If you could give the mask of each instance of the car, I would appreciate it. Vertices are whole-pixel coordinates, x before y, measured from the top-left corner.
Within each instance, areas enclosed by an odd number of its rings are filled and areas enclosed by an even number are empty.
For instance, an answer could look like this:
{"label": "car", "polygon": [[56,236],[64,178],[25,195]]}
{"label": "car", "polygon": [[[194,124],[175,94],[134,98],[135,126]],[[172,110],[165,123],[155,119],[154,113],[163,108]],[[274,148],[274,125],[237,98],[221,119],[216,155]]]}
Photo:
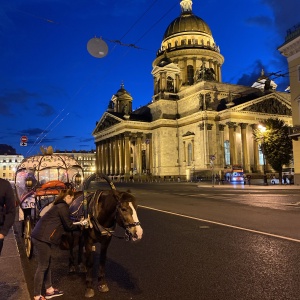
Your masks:
{"label": "car", "polygon": [[[271,184],[275,184],[273,185],[278,184],[279,184],[279,179],[277,178],[272,178],[271,180]],[[291,182],[290,182],[289,178],[286,178],[286,184],[291,184],[293,183]],[[284,179],[282,179],[282,184],[285,184],[284,181]]]}

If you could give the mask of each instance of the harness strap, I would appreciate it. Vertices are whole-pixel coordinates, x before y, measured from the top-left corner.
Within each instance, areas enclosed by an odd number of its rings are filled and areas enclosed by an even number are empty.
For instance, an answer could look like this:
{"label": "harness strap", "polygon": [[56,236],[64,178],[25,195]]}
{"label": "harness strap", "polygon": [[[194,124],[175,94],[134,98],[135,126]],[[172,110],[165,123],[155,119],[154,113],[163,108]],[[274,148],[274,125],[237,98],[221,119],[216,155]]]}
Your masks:
{"label": "harness strap", "polygon": [[99,212],[98,205],[98,200],[101,196],[103,192],[104,191],[97,190],[94,194],[90,202],[89,210],[89,214],[91,218],[91,220],[94,226],[97,230],[97,231],[101,233],[101,235],[107,235],[111,236],[114,231],[116,224],[109,228],[106,228],[100,224],[95,216],[97,216]]}

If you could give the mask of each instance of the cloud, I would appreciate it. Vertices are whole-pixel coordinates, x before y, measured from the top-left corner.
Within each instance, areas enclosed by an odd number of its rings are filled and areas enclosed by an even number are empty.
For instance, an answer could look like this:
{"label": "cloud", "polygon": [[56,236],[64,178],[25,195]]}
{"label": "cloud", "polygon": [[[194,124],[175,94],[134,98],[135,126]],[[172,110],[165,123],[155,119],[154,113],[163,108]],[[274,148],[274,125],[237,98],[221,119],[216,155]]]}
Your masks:
{"label": "cloud", "polygon": [[90,138],[88,138],[80,139],[80,142],[87,142],[94,141],[94,138],[92,137]]}
{"label": "cloud", "polygon": [[270,66],[276,65],[277,61],[273,61],[272,63],[267,66],[262,63],[261,60],[256,60],[251,67],[250,65],[249,68],[249,72],[242,74],[242,76],[238,79],[237,84],[239,85],[252,86],[253,83],[258,79],[261,74],[261,71],[264,70],[264,74],[270,78],[272,80],[278,85],[276,90],[278,91],[282,91],[286,89],[289,84],[289,79],[287,75],[284,77],[280,77],[284,74],[283,71],[279,71],[275,74],[274,75],[272,70],[270,70]]}
{"label": "cloud", "polygon": [[50,116],[54,114],[55,113],[55,109],[51,106],[45,103],[40,102],[36,104],[41,110],[41,112],[37,115],[44,117]]}
{"label": "cloud", "polygon": [[29,129],[25,129],[17,133],[17,135],[26,135],[35,136],[39,135],[43,133],[45,134],[49,131],[45,131],[44,129],[38,128],[27,128]]}
{"label": "cloud", "polygon": [[288,2],[280,0],[261,0],[261,2],[265,4],[270,7],[270,8],[273,12],[275,25],[279,34],[282,36],[285,36],[288,29],[295,25],[300,22],[299,21],[299,14],[295,12],[300,12],[300,1],[298,0],[289,0]]}
{"label": "cloud", "polygon": [[240,85],[250,86],[259,78],[260,74],[258,71],[258,69],[260,73],[262,69],[266,73],[267,73],[267,69],[260,60],[256,60],[253,65],[249,67],[249,72],[242,74],[242,76],[238,79],[237,84]]}
{"label": "cloud", "polygon": [[27,102],[32,98],[39,98],[39,95],[35,93],[31,93],[22,88],[19,89],[15,91],[10,91],[4,90],[1,92],[0,90],[0,114],[5,115],[10,115],[10,116],[14,115],[13,112],[17,104],[19,108],[20,105],[25,107]]}
{"label": "cloud", "polygon": [[266,16],[256,16],[254,17],[248,18],[246,21],[246,23],[261,26],[268,27],[272,25],[273,24],[273,20],[270,18]]}

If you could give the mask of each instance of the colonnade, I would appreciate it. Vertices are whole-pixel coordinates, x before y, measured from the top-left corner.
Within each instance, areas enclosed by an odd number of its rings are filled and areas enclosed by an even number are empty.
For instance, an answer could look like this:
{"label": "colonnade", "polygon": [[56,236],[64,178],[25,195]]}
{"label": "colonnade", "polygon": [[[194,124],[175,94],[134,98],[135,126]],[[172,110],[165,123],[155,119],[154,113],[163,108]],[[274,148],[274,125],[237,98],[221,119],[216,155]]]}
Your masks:
{"label": "colonnade", "polygon": [[152,135],[141,132],[124,132],[124,133],[96,142],[96,150],[97,160],[96,158],[97,166],[97,172],[109,175],[129,175],[135,170],[137,174],[141,174],[152,168],[152,145],[151,141]]}
{"label": "colonnade", "polygon": [[[217,129],[213,132],[213,125],[205,121],[206,123],[201,124],[200,128],[203,132],[204,151],[207,153],[205,163],[208,167],[209,163],[209,155],[216,155],[216,162],[220,167],[225,166],[225,151],[224,147],[225,137],[225,130],[227,125],[228,133],[228,137],[230,148],[230,165],[242,165],[245,172],[256,171],[260,169],[259,158],[259,147],[258,143],[254,140],[253,135],[253,130],[257,129],[257,124],[240,123],[232,122],[227,122],[226,125],[222,124],[217,124]],[[238,125],[240,128],[240,143],[237,142],[237,131]],[[254,159],[250,160],[249,152],[253,153],[253,158]],[[238,149],[241,149],[241,157],[238,156]],[[213,134],[214,132],[217,134],[214,138]],[[249,146],[252,149],[250,151]],[[249,144],[250,140],[252,143]],[[250,126],[250,130],[248,130]]]}

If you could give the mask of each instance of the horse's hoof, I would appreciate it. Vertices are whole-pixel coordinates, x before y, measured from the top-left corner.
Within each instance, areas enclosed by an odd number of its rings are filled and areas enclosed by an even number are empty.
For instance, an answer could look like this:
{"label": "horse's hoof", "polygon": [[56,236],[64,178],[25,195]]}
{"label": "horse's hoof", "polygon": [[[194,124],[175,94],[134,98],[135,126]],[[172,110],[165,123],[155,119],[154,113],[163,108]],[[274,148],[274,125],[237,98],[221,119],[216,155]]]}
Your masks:
{"label": "horse's hoof", "polygon": [[85,297],[89,298],[94,297],[95,293],[94,294],[94,289],[88,288],[87,288],[85,292]]}
{"label": "horse's hoof", "polygon": [[87,271],[86,266],[83,264],[79,264],[78,269],[79,267],[79,272],[82,273],[86,273]]}
{"label": "horse's hoof", "polygon": [[70,266],[69,269],[69,273],[75,273],[76,271],[76,270],[75,266]]}
{"label": "horse's hoof", "polygon": [[109,290],[109,289],[107,285],[108,284],[101,284],[103,285],[98,285],[98,288],[99,292],[103,292],[102,293],[110,291]]}

